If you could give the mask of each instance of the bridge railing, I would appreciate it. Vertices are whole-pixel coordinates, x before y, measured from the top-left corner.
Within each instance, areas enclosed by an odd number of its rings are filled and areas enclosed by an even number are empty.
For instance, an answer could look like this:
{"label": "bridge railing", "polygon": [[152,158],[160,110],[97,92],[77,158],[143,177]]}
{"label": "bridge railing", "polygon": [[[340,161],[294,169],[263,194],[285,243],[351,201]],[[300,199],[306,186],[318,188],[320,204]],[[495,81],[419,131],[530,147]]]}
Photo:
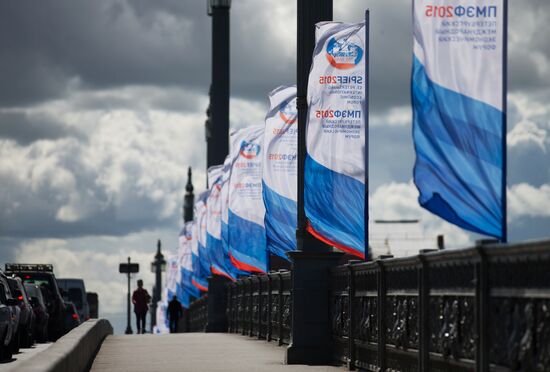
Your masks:
{"label": "bridge railing", "polygon": [[271,272],[265,275],[257,275],[242,279],[228,284],[227,295],[227,308],[228,332],[237,333],[271,341],[276,341],[281,345],[290,343],[290,323],[291,299],[290,295],[291,285],[291,271],[282,270],[278,272]]}
{"label": "bridge railing", "polygon": [[[345,363],[350,367],[368,371],[391,370],[409,371],[524,370],[546,370],[550,364],[550,241],[510,245],[479,245],[469,249],[426,252],[413,257],[380,259],[367,263],[351,262],[346,265],[335,267],[330,271],[329,306],[334,361]],[[228,284],[226,295],[226,312],[228,331],[289,345],[291,337],[291,271],[282,271],[250,277]],[[191,330],[203,330],[206,322],[207,297],[203,297],[192,304],[190,311]]]}
{"label": "bridge railing", "polygon": [[331,271],[331,311],[334,359],[346,363],[351,367],[369,371],[388,370],[439,370],[454,371],[481,370],[544,370],[550,363],[550,244],[546,242],[521,245],[477,247],[463,250],[434,252],[407,258],[377,260],[373,262],[347,265],[335,268]]}
{"label": "bridge railing", "polygon": [[190,304],[189,310],[186,315],[188,316],[188,332],[204,332],[205,330],[208,318],[208,295],[206,294],[201,297],[197,299]]}

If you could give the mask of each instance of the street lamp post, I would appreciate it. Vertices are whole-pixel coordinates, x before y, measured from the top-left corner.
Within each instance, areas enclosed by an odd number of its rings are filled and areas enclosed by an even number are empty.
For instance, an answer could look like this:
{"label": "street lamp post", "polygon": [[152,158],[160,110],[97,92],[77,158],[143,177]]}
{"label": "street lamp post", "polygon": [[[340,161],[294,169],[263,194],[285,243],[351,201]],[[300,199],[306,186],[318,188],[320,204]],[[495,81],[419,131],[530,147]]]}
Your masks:
{"label": "street lamp post", "polygon": [[151,332],[153,332],[153,329],[156,324],[156,316],[157,304],[161,298],[161,288],[162,272],[164,272],[166,267],[166,262],[162,253],[161,252],[161,243],[160,238],[157,243],[157,252],[154,258],[155,259],[151,264],[151,270],[155,275],[155,284],[153,288],[153,295],[151,309]]}
{"label": "street lamp post", "polygon": [[132,334],[133,332],[131,326],[131,314],[130,310],[131,308],[130,302],[131,303],[130,293],[131,289],[130,278],[131,280],[131,274],[139,272],[139,263],[132,263],[129,256],[126,263],[119,263],[119,273],[127,274],[127,326],[124,334]]}
{"label": "street lamp post", "polygon": [[331,324],[330,314],[326,310],[329,305],[329,269],[337,264],[343,254],[333,251],[331,247],[314,238],[306,231],[307,221],[304,209],[304,173],[306,153],[306,125],[308,108],[307,101],[307,86],[315,40],[315,23],[332,20],[333,5],[331,0],[297,0],[297,99],[298,121],[298,224],[296,233],[297,241],[297,250],[288,254],[292,261],[292,289],[291,293],[293,310],[291,314],[291,341],[286,353],[286,363],[291,364],[330,364],[332,353]]}
{"label": "street lamp post", "polygon": [[210,92],[210,103],[208,111],[208,119],[206,123],[207,147],[207,167],[222,164],[229,151],[229,105],[230,83],[230,33],[229,12],[231,5],[231,0],[207,0],[208,15],[212,17],[212,82]]}
{"label": "street lamp post", "polygon": [[[212,17],[212,82],[210,90],[210,105],[208,109],[208,119],[206,124],[207,142],[207,167],[222,164],[229,151],[229,109],[230,79],[230,33],[229,12],[231,5],[231,0],[207,0],[207,14]],[[208,295],[208,318],[205,332],[224,332],[227,328],[227,320],[225,311],[226,301],[226,285],[228,280],[224,277],[217,275],[213,275],[207,279],[209,284]]]}

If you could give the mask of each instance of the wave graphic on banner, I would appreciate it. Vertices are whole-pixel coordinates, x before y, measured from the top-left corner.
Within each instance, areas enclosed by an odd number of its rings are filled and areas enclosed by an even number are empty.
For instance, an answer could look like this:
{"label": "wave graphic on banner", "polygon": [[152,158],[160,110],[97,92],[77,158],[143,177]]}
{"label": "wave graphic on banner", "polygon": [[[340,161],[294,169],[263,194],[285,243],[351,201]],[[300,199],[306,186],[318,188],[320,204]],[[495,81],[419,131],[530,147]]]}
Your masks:
{"label": "wave graphic on banner", "polygon": [[[467,230],[501,239],[505,238],[504,176],[505,150],[505,119],[504,106],[505,82],[503,78],[504,60],[503,44],[504,2],[500,0],[479,0],[472,3],[468,26],[458,29],[458,38],[442,38],[437,36],[453,28],[435,15],[433,7],[430,2],[419,1],[415,3],[414,20],[415,31],[412,82],[413,117],[413,136],[417,158],[414,169],[414,181],[419,191],[419,202],[421,206],[448,221]],[[464,32],[471,34],[481,33],[495,35],[483,41],[465,37]],[[458,2],[450,0],[445,8],[451,14],[456,14]]]}

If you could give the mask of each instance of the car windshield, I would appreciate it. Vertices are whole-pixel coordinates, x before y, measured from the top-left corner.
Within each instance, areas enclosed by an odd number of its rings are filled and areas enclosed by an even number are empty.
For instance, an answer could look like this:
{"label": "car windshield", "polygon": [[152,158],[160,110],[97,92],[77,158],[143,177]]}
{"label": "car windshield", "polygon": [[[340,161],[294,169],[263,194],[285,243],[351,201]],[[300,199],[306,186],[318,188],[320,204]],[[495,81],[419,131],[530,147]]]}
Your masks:
{"label": "car windshield", "polygon": [[52,280],[51,276],[40,274],[28,273],[24,273],[26,274],[19,274],[19,275],[22,279],[24,283],[28,283],[33,284],[40,286],[44,286],[48,287],[49,290],[52,290],[51,280]]}

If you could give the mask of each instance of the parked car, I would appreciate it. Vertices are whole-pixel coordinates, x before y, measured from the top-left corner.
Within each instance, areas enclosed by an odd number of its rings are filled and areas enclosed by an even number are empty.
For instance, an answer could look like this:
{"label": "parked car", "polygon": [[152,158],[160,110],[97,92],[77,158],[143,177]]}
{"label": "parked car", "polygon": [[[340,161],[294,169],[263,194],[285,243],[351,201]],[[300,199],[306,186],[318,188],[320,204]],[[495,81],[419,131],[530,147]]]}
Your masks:
{"label": "parked car", "polygon": [[48,338],[48,324],[49,316],[48,311],[45,300],[40,287],[35,284],[29,283],[25,283],[25,288],[27,292],[30,302],[32,306],[35,317],[34,327],[33,332],[37,341],[40,342],[47,342]]}
{"label": "parked car", "polygon": [[65,278],[61,279],[57,279],[58,285],[63,292],[64,299],[69,302],[72,302],[76,306],[80,320],[85,321],[90,318],[90,313],[89,304],[88,304],[84,282],[82,279]]}
{"label": "parked car", "polygon": [[18,301],[18,305],[21,311],[20,314],[18,330],[19,338],[19,347],[27,348],[32,346],[34,343],[33,333],[34,313],[31,305],[28,299],[27,294],[23,285],[21,278],[17,277],[8,277],[8,282],[12,294]]}
{"label": "parked car", "polygon": [[38,285],[43,289],[43,294],[46,293],[45,297],[49,315],[48,326],[48,335],[50,340],[55,341],[64,334],[65,326],[65,305],[61,294],[59,290],[55,276],[53,272],[53,265],[49,264],[6,264],[6,274],[13,274],[21,278],[24,283],[30,283]]}
{"label": "parked car", "polygon": [[93,292],[88,292],[86,293],[90,311],[90,318],[97,319],[98,317],[98,294]]}
{"label": "parked car", "polygon": [[8,282],[7,276],[0,270],[0,360],[11,359],[13,353],[12,350],[12,342],[15,336],[16,330],[15,318],[16,314],[14,309],[18,308],[18,300],[12,297]]}
{"label": "parked car", "polygon": [[67,309],[65,319],[65,332],[67,333],[71,331],[73,329],[80,325],[80,320],[77,309],[74,303],[66,301],[65,304]]}

